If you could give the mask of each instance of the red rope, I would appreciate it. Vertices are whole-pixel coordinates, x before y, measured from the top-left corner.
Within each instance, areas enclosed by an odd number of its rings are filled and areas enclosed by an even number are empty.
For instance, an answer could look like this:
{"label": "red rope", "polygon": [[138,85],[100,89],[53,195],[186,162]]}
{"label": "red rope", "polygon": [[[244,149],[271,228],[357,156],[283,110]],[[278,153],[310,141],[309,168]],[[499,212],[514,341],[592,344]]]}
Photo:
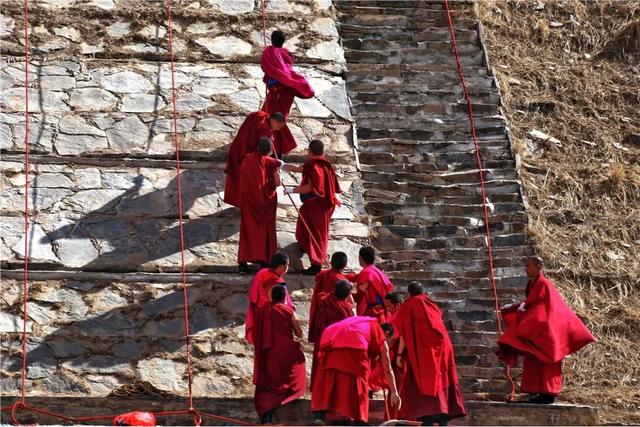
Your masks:
{"label": "red rope", "polygon": [[265,1],[266,0],[261,0],[261,7],[262,23],[263,41],[265,48],[267,45],[266,24],[266,22]]}
{"label": "red rope", "polygon": [[183,295],[184,319],[186,349],[188,384],[188,400],[189,408],[193,408],[192,377],[192,364],[190,346],[190,335],[186,278],[186,271],[184,251],[184,235],[183,218],[182,195],[181,179],[180,160],[180,146],[177,128],[177,105],[175,82],[175,71],[174,62],[173,39],[172,0],[167,0],[168,30],[168,38],[170,54],[171,79],[172,87],[173,130],[174,141],[175,145],[177,189],[179,222],[182,287]]}
{"label": "red rope", "polygon": [[30,161],[29,156],[30,151],[29,142],[29,48],[28,25],[29,20],[28,9],[28,0],[24,0],[24,10],[23,15],[25,47],[25,201],[24,224],[24,254],[23,309],[22,354],[21,379],[21,403],[24,404],[26,399],[26,371],[27,349],[27,326],[28,304],[28,274],[29,252],[29,184]]}
{"label": "red rope", "polygon": [[[500,315],[499,301],[494,270],[494,266],[490,228],[484,176],[478,140],[477,135],[471,98],[467,86],[457,47],[454,25],[449,4],[449,0],[444,0],[444,4],[447,16],[449,30],[452,48],[452,52],[455,58],[457,72],[459,76],[467,106],[467,110],[470,122],[471,135],[474,147],[479,174],[482,201],[489,262],[489,275],[492,287],[495,304],[495,310],[499,337],[503,333]],[[515,385],[511,375],[509,367],[505,365],[505,371],[511,385],[511,399],[513,400],[515,393]]]}

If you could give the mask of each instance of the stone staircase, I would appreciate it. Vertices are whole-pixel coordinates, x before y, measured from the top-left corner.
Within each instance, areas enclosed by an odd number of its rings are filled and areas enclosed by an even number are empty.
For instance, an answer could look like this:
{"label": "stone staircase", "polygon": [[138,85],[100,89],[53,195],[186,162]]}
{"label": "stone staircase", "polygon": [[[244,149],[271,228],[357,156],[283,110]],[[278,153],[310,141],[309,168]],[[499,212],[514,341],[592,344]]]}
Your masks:
{"label": "stone staircase", "polygon": [[[380,253],[381,265],[401,287],[413,279],[423,282],[442,307],[455,349],[461,383],[467,397],[502,400],[510,388],[502,367],[493,354],[497,333],[493,294],[488,275],[488,259],[477,163],[470,135],[467,108],[451,51],[446,15],[441,1],[336,1],[340,22],[339,28],[348,68],[347,87],[358,132],[357,145],[366,212],[370,215],[372,242]],[[525,241],[526,215],[520,192],[515,161],[511,148],[504,119],[500,115],[500,95],[486,66],[473,9],[469,3],[455,1],[452,5],[459,50],[474,109],[488,196],[496,281],[501,299],[508,302],[522,295],[524,282],[523,261],[531,252]]]}

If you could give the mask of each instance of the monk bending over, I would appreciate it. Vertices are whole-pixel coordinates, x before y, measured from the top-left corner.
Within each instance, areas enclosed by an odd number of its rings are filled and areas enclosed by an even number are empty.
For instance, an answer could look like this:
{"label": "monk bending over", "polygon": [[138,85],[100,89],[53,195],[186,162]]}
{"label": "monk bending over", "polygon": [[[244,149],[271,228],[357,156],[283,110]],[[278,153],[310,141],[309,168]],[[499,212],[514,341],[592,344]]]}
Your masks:
{"label": "monk bending over", "polygon": [[576,352],[586,345],[596,340],[583,323],[566,304],[551,282],[543,273],[543,262],[538,256],[528,257],[525,263],[525,270],[529,280],[525,292],[526,299],[522,302],[507,305],[501,308],[507,329],[498,341],[498,357],[510,366],[515,366],[519,355],[523,356],[521,387],[522,393],[538,394],[528,402],[542,404],[552,404],[562,388],[562,361],[568,355]]}
{"label": "monk bending over", "polygon": [[278,157],[291,152],[297,145],[295,139],[286,126],[283,113],[275,112],[270,114],[263,111],[258,111],[249,114],[241,126],[235,138],[229,146],[225,171],[226,176],[224,198],[224,202],[240,208],[242,202],[240,182],[242,176],[240,172],[241,165],[246,155],[257,150],[259,140],[266,137],[273,142],[274,148]]}
{"label": "monk bending over", "polygon": [[421,421],[424,425],[447,425],[448,420],[467,415],[459,386],[454,357],[453,347],[442,318],[442,314],[437,305],[425,294],[422,285],[413,281],[408,288],[408,299],[398,308],[394,321],[400,339],[397,364],[400,368],[407,363],[405,376],[400,393],[404,403],[402,414],[405,419]]}
{"label": "monk bending over", "polygon": [[377,321],[369,317],[349,317],[326,328],[322,334],[318,358],[319,364],[313,386],[311,410],[328,421],[342,425],[356,425],[369,422],[369,378],[371,370],[371,361],[380,358],[383,372],[390,389],[390,401],[392,406],[398,408],[402,405],[397,392],[394,375],[390,365],[389,352],[382,329]]}
{"label": "monk bending over", "polygon": [[291,107],[295,97],[308,99],[314,97],[314,91],[304,76],[298,73],[293,70],[294,59],[290,52],[283,45],[285,41],[285,36],[283,32],[276,30],[271,35],[271,46],[266,47],[263,52],[261,60],[261,66],[265,74],[263,80],[267,87],[267,95],[262,110],[268,113],[281,112],[287,118],[290,112]]}
{"label": "monk bending over", "polygon": [[327,256],[330,220],[335,209],[340,204],[336,194],[342,192],[333,165],[324,157],[324,143],[319,140],[312,140],[309,145],[308,157],[302,166],[284,165],[285,170],[293,172],[302,172],[302,179],[299,187],[286,187],[285,192],[290,193],[299,193],[303,203],[300,209],[296,229],[296,238],[301,251],[308,254],[311,266],[302,273],[314,275],[321,271],[321,267]]}
{"label": "monk bending over", "polygon": [[253,331],[254,353],[254,376],[255,392],[254,401],[256,410],[262,424],[273,424],[276,409],[302,396],[306,388],[306,378],[305,359],[300,343],[294,340],[293,335],[301,339],[302,331],[293,309],[285,303],[287,296],[287,290],[284,286],[276,285],[271,290],[271,301],[258,310]]}
{"label": "monk bending over", "polygon": [[279,166],[281,162],[268,156],[272,150],[271,140],[262,137],[258,144],[258,150],[247,154],[242,163],[240,170],[242,178],[240,184],[242,197],[240,231],[238,253],[239,273],[248,273],[248,262],[258,263],[264,269],[277,248],[276,225],[277,196],[276,189],[280,184]]}

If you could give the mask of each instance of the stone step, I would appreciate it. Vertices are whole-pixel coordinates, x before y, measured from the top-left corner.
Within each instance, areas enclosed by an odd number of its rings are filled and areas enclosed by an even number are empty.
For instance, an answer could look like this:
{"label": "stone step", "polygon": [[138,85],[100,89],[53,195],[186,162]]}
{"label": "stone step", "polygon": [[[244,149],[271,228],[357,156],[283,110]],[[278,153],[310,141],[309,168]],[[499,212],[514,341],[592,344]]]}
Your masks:
{"label": "stone step", "polygon": [[[432,185],[442,185],[458,183],[479,183],[478,169],[473,170],[471,169],[463,171],[445,172],[437,174],[426,174],[418,172],[400,172],[393,174],[389,174],[384,167],[378,168],[378,165],[367,165],[365,171],[363,167],[362,176],[363,180],[369,182],[383,182],[389,179],[399,181],[420,183],[426,183]],[[513,168],[495,169],[489,169],[483,168],[484,180],[485,182],[497,180],[515,180],[516,176],[516,172]],[[416,167],[416,171],[420,169]]]}
{"label": "stone step", "polygon": [[[423,49],[429,52],[435,52],[451,54],[452,50],[451,44],[449,40],[437,41],[402,41],[365,38],[343,38],[343,47],[347,49],[368,51],[375,50],[398,50]],[[472,55],[482,51],[481,46],[475,42],[461,42],[457,43],[458,52],[462,55]]]}
{"label": "stone step", "polygon": [[[381,82],[374,78],[365,77],[361,78],[348,77],[349,89],[350,93],[359,92],[376,92],[389,93],[389,96],[397,96],[403,93],[427,93],[432,90],[436,90],[440,89],[449,91],[452,93],[459,93],[463,89],[457,76],[452,74],[439,80],[416,76],[416,82],[408,82],[404,79],[394,81],[389,79],[385,82]],[[493,88],[493,79],[484,78],[480,77],[476,78],[472,77],[467,82],[468,86],[472,91],[475,88],[482,88],[486,89]]]}
{"label": "stone step", "polygon": [[[449,52],[435,52],[422,48],[417,48],[378,50],[355,50],[347,48],[345,51],[345,59],[349,62],[356,62],[373,64],[430,63],[436,63],[455,64],[455,57]],[[479,66],[483,64],[484,59],[484,55],[481,51],[473,55],[469,54],[460,58],[460,61],[463,66]]]}
{"label": "stone step", "polygon": [[[398,27],[383,27],[341,24],[339,27],[339,32],[343,38],[383,39],[388,39],[398,41],[450,41],[450,35],[448,27],[435,27],[425,28],[420,31],[414,31]],[[479,42],[478,30],[474,29],[456,28],[456,40],[460,42]]]}
{"label": "stone step", "polygon": [[[358,148],[361,154],[375,154],[382,157],[386,156],[390,158],[420,154],[427,155],[429,159],[437,159],[443,156],[455,156],[452,158],[459,158],[471,153],[475,153],[475,145],[469,139],[458,141],[411,140],[404,140],[392,138],[380,138],[378,139],[360,139],[358,142]],[[510,153],[510,147],[508,138],[502,138],[494,140],[483,140],[479,146],[481,156],[490,155],[488,156],[501,155],[505,152]]]}
{"label": "stone step", "polygon": [[[413,186],[409,183],[403,183],[391,182],[386,184],[372,183],[364,183],[366,197],[376,201],[383,201],[397,198],[408,202],[415,201],[421,201],[431,204],[445,204],[449,203],[458,204],[472,204],[481,202],[480,191],[468,191],[468,189],[460,189],[452,187],[446,187],[435,190],[431,189],[425,189],[418,186]],[[517,203],[521,202],[521,196],[515,187],[513,192],[499,193],[494,193],[487,196],[489,203]],[[400,216],[392,219],[394,224],[401,225],[405,224],[418,225],[424,225],[432,223],[433,221],[428,222],[420,221],[416,223],[412,222],[415,219],[411,216],[405,217]],[[468,222],[466,226],[471,227],[484,225],[480,222]]]}
{"label": "stone step", "polygon": [[[419,9],[421,8],[437,10],[445,10],[442,1],[432,0],[359,0],[354,2],[353,0],[334,0],[334,3],[339,10],[346,10],[355,6],[362,7],[398,8],[409,9]],[[457,3],[451,2],[450,5],[451,9],[462,6],[462,3]]]}
{"label": "stone step", "polygon": [[[390,95],[390,93],[374,91],[370,92],[364,91],[348,92],[352,106],[356,111],[360,111],[359,105],[373,103],[382,103],[386,102],[387,106],[391,105],[408,106],[422,103],[439,102],[452,103],[465,102],[463,97],[462,90],[452,90],[426,89],[420,92],[401,92]],[[480,88],[474,88],[470,94],[472,101],[482,103],[499,105],[500,99],[499,95],[492,89]]]}
{"label": "stone step", "polygon": [[[427,260],[442,261],[466,259],[471,261],[476,260],[484,260],[488,259],[488,254],[487,249],[484,245],[476,248],[445,247],[439,248],[428,248],[424,249],[416,248],[411,248],[395,250],[380,250],[378,254],[381,260]],[[531,254],[531,247],[522,245],[524,246],[494,247],[492,252],[495,259],[502,258],[523,258]]]}
{"label": "stone step", "polygon": [[[436,73],[450,73],[457,70],[451,68],[448,64],[432,64],[428,63],[422,64],[378,64],[356,63],[347,63],[348,74],[358,75],[393,75],[397,76],[404,75],[424,74],[439,75]],[[480,66],[471,66],[464,69],[465,75],[474,76],[486,76],[490,75],[486,67]]]}
{"label": "stone step", "polygon": [[[412,104],[405,103],[401,104],[396,103],[394,99],[390,98],[387,103],[365,103],[352,106],[352,111],[356,114],[358,123],[367,117],[373,117],[378,118],[382,114],[387,113],[392,111],[394,115],[387,115],[390,120],[396,119],[397,120],[412,119],[415,126],[415,120],[419,120],[422,118],[440,118],[445,117],[468,118],[468,104],[462,99],[455,102],[443,102],[439,100],[435,100],[430,102],[425,99],[423,102]],[[498,115],[500,107],[497,103],[483,103],[476,101],[471,103],[475,115]],[[399,114],[401,117],[393,117]]]}
{"label": "stone step", "polygon": [[[429,238],[452,237],[460,237],[480,235],[484,235],[486,232],[485,226],[481,226],[473,228],[466,228],[461,226],[441,225],[424,226],[407,224],[407,225],[395,225],[389,225],[379,226],[375,228],[375,235],[379,238],[384,238],[391,235],[406,238],[416,238],[420,237]],[[526,229],[526,224],[519,222],[509,223],[501,222],[494,225],[490,228],[492,235],[496,235],[509,234],[522,232]]]}
{"label": "stone step", "polygon": [[[367,26],[379,28],[381,27],[400,28],[406,30],[412,29],[418,32],[426,28],[441,27],[448,28],[448,22],[446,13],[431,12],[431,16],[425,16],[420,14],[414,15],[414,10],[409,13],[396,15],[388,14],[372,14],[357,12],[353,14],[347,13],[343,13],[340,17],[341,25],[350,25]],[[458,14],[454,12],[453,20],[455,29],[463,29],[470,30],[475,29],[477,25],[474,21],[465,19],[460,19]],[[426,12],[423,8],[421,12]]]}
{"label": "stone step", "polygon": [[[449,252],[437,255],[436,257],[424,257],[418,258],[418,253],[415,258],[406,262],[428,260],[464,259],[464,256],[471,256],[465,253],[464,249],[470,250],[472,255],[474,249],[478,251],[477,255],[480,259],[484,259],[486,248],[485,242],[486,236],[482,235],[457,237],[445,237],[447,238],[435,237],[431,238],[427,237],[419,238],[400,237],[392,238],[388,232],[384,239],[374,239],[377,247],[384,251],[417,249],[424,250],[448,250]],[[492,235],[492,246],[494,249],[507,247],[517,247],[527,244],[522,234],[518,234]],[[450,256],[455,253],[458,256]],[[377,229],[373,231],[377,234]]]}
{"label": "stone step", "polygon": [[[360,157],[361,170],[368,172],[390,172],[397,171],[423,173],[433,171],[446,171],[451,172],[477,168],[477,162],[475,153],[470,152],[466,157],[459,156],[458,161],[446,162],[446,157],[436,157],[427,153],[423,154],[392,156],[394,155],[384,156],[377,154],[365,154]],[[481,162],[483,169],[495,169],[516,166],[509,150],[500,152],[494,152],[492,156],[487,156],[481,157]],[[499,156],[503,158],[495,158]]]}
{"label": "stone step", "polygon": [[[379,124],[387,122],[386,117],[382,116],[377,121],[373,118],[367,118],[363,119],[363,123],[356,119],[358,126],[358,137],[364,139],[396,138],[406,140],[415,140],[450,141],[458,141],[466,139],[470,139],[470,131],[468,126],[464,126],[464,122],[458,125],[458,127],[453,126],[449,129],[443,130],[429,130],[423,128],[427,123],[431,126],[440,125],[434,122],[422,122],[419,129],[386,127],[381,129]],[[476,134],[479,141],[490,140],[494,140],[498,138],[507,138],[507,132],[504,124],[497,123],[492,125],[487,124],[476,128]]]}
{"label": "stone step", "polygon": [[[462,226],[471,228],[478,227],[483,225],[483,213],[479,208],[478,215],[470,216],[445,216],[438,218],[423,217],[417,214],[409,213],[397,212],[393,214],[382,215],[371,218],[372,224],[376,225],[389,224],[401,224],[430,225],[438,224]],[[527,222],[527,216],[522,213],[493,213],[489,212],[489,220],[490,224],[498,224],[502,222]]]}
{"label": "stone step", "polygon": [[[356,122],[360,128],[374,129],[374,126],[378,126],[382,123],[387,123],[388,130],[399,131],[407,130],[410,131],[414,130],[419,132],[432,131],[444,131],[469,130],[469,120],[466,112],[454,117],[447,117],[446,112],[440,112],[434,111],[430,117],[423,117],[421,121],[393,111],[386,114],[379,112],[366,113],[360,114],[356,111]],[[486,115],[480,116],[476,113],[475,118],[475,124],[478,135],[487,133],[486,129],[492,130],[498,127],[505,128],[505,120],[502,116],[494,115]],[[406,138],[409,139],[421,139],[418,132],[417,138]],[[464,104],[460,104],[460,109],[466,108]],[[401,134],[395,137],[401,138],[405,135]]]}
{"label": "stone step", "polygon": [[[395,271],[412,270],[424,270],[425,274],[424,277],[429,279],[456,278],[460,277],[471,278],[480,278],[489,276],[489,262],[484,260],[476,261],[470,261],[459,258],[460,261],[450,261],[444,262],[427,260],[423,261],[416,260],[396,262],[395,261],[381,262],[380,267],[384,270],[390,273]],[[502,277],[519,276],[523,274],[522,264],[523,266],[525,259],[524,257],[515,259],[505,259],[495,260],[494,265],[494,275]]]}
{"label": "stone step", "polygon": [[[404,271],[399,271],[389,272],[389,276],[397,286],[406,286],[413,281],[419,281],[427,288],[433,287],[439,289],[445,289],[447,287],[487,287],[492,285],[489,277],[473,278],[467,278],[462,276],[454,278],[428,278],[424,277],[424,271],[418,270],[408,270]],[[508,277],[496,277],[495,281],[497,289],[512,288],[522,289],[527,281],[521,277]]]}
{"label": "stone step", "polygon": [[[406,15],[408,10],[407,7],[394,7],[386,5],[382,7],[364,6],[358,1],[347,4],[338,5],[339,11],[345,15],[392,15],[399,16]],[[441,7],[432,7],[437,5],[431,5],[430,4],[428,8],[414,8],[411,12],[411,17],[430,18],[438,18],[447,12]],[[458,15],[464,11],[457,10],[453,10],[452,15]]]}

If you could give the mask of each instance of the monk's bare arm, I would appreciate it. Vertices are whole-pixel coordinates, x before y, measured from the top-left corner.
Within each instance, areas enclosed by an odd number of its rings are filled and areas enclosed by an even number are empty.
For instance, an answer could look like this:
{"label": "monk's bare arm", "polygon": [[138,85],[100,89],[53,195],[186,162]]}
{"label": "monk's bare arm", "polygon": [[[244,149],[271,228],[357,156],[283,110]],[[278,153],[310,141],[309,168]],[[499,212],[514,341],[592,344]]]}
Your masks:
{"label": "monk's bare arm", "polygon": [[294,313],[292,319],[292,324],[294,333],[297,338],[301,338],[302,336],[302,330],[300,326],[299,322]]}
{"label": "monk's bare arm", "polygon": [[399,397],[394,374],[391,366],[391,362],[389,356],[389,350],[388,345],[384,341],[381,356],[381,362],[385,377],[386,381],[390,388],[390,399],[392,406],[399,409],[401,405],[401,401]]}
{"label": "monk's bare arm", "polygon": [[302,185],[295,188],[294,191],[296,193],[304,194],[309,193],[312,191],[312,187],[311,184],[304,184],[306,185]]}

